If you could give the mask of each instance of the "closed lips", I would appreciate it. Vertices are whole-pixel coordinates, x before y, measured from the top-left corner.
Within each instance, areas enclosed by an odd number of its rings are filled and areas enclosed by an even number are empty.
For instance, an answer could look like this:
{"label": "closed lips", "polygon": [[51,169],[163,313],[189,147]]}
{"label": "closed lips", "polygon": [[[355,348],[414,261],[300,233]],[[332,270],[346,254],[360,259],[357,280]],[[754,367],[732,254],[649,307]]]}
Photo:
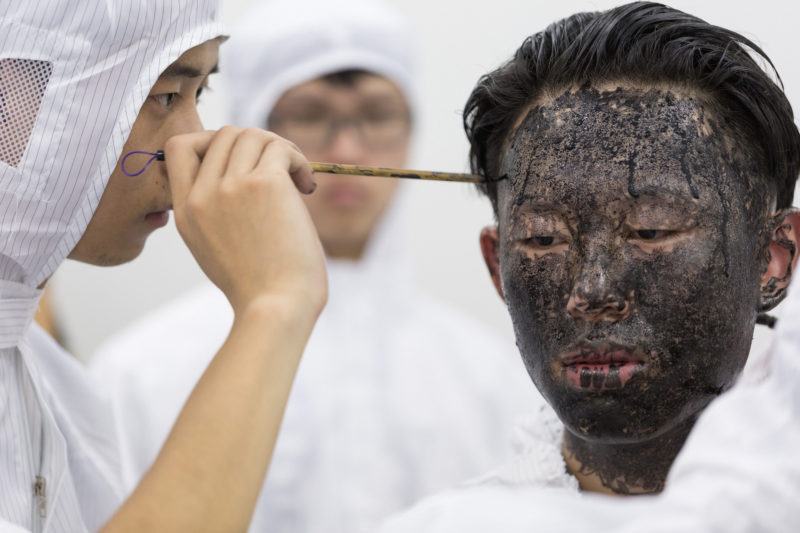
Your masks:
{"label": "closed lips", "polygon": [[635,373],[641,370],[644,365],[643,358],[636,351],[618,347],[604,346],[593,346],[580,348],[569,352],[559,358],[562,368],[562,373],[568,384],[582,389],[597,390],[617,389],[623,387]]}

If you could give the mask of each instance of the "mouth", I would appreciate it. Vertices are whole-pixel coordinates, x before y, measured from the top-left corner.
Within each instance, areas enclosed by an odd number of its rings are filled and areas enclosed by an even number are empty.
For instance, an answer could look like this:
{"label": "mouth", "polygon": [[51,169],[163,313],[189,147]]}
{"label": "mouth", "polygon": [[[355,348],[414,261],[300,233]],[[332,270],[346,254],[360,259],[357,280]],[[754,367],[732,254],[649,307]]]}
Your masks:
{"label": "mouth", "polygon": [[328,188],[325,196],[327,201],[334,207],[347,208],[359,207],[365,202],[365,194],[361,187],[348,184],[336,184]]}
{"label": "mouth", "polygon": [[150,212],[145,215],[144,220],[150,225],[155,228],[164,227],[169,221],[169,212],[172,208],[172,206],[168,206],[167,208]]}
{"label": "mouth", "polygon": [[645,366],[645,358],[639,349],[612,343],[582,344],[575,349],[560,355],[556,364],[557,368],[568,385],[585,390],[608,390],[621,389],[636,374],[642,371]]}

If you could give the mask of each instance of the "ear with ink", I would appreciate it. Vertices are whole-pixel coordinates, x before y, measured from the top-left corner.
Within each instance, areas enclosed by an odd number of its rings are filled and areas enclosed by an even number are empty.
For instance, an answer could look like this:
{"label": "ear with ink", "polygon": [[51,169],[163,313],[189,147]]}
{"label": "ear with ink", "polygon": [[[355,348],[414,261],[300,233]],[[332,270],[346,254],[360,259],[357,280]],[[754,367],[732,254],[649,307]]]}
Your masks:
{"label": "ear with ink", "polygon": [[773,215],[773,231],[771,240],[768,247],[768,264],[761,280],[759,312],[770,310],[780,303],[786,295],[786,289],[789,284],[798,261],[798,242],[800,242],[800,209],[794,208],[787,208],[779,211]]}
{"label": "ear with ink", "polygon": [[490,274],[493,283],[500,297],[505,301],[500,274],[499,249],[499,240],[498,227],[496,226],[488,226],[483,228],[480,235],[480,244],[483,257]]}

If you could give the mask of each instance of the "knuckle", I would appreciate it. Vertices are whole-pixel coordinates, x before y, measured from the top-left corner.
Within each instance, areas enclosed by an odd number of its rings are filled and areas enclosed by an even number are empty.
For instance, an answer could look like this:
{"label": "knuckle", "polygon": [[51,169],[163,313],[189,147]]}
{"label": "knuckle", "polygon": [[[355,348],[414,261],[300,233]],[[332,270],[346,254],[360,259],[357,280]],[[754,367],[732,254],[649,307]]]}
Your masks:
{"label": "knuckle", "polygon": [[291,148],[295,151],[299,153],[302,153],[301,149],[293,142],[287,139],[284,139],[284,140],[288,145]]}
{"label": "knuckle", "polygon": [[263,193],[268,187],[268,181],[269,177],[267,173],[263,172],[254,172],[249,174],[242,182],[242,183],[247,194],[252,195],[258,195]]}
{"label": "knuckle", "polygon": [[190,217],[196,217],[202,213],[205,207],[205,203],[199,195],[195,194],[190,194],[187,198],[185,206],[186,215]]}
{"label": "knuckle", "polygon": [[173,136],[166,140],[164,147],[165,152],[172,152],[179,151],[183,150],[185,146],[189,145],[190,141],[188,135],[182,134]]}
{"label": "knuckle", "polygon": [[286,141],[281,138],[277,138],[269,143],[265,148],[265,152],[276,155],[280,153],[286,154],[292,149],[287,141]]}
{"label": "knuckle", "polygon": [[237,136],[241,132],[241,128],[227,125],[220,128],[215,134],[215,138],[222,137],[226,137]]}
{"label": "knuckle", "polygon": [[241,185],[243,180],[238,180],[237,182],[225,181],[219,186],[218,193],[220,201],[224,203],[234,200],[239,194]]}
{"label": "knuckle", "polygon": [[268,132],[254,127],[248,127],[241,132],[241,136],[251,137],[255,139],[263,139],[268,137]]}

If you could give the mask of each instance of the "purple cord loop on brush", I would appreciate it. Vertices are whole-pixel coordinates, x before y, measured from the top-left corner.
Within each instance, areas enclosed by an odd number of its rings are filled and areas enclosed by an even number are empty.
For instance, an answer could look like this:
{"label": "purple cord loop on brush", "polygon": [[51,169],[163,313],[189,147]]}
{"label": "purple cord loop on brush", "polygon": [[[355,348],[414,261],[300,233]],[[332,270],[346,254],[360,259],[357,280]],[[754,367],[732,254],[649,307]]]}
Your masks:
{"label": "purple cord loop on brush", "polygon": [[[131,177],[135,177],[143,173],[154,160],[163,161],[165,160],[163,150],[158,150],[157,152],[137,151],[133,151],[126,154],[122,159],[120,164],[122,172],[127,176]],[[147,155],[151,156],[144,164],[138,172],[132,173],[126,169],[126,160],[133,155]]]}

